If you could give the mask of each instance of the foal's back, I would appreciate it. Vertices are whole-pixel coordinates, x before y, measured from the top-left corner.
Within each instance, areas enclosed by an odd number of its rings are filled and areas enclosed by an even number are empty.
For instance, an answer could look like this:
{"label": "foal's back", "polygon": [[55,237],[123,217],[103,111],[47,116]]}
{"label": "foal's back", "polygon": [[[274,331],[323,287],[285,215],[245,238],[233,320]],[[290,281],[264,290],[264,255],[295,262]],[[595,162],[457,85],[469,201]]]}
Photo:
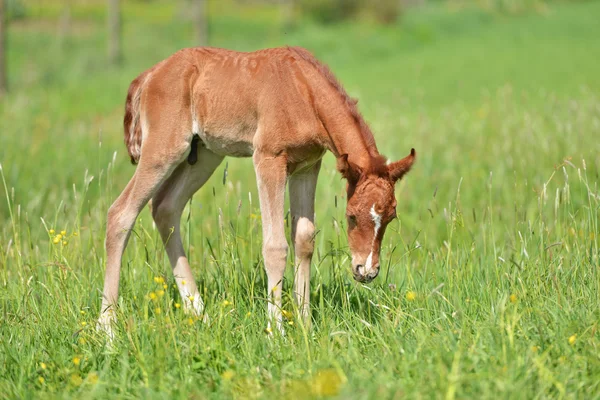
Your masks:
{"label": "foal's back", "polygon": [[329,88],[327,81],[305,57],[310,56],[305,50],[296,48],[275,48],[246,53],[214,48],[191,48],[181,50],[142,74],[132,84],[137,82],[141,91],[140,98],[142,126],[158,125],[160,119],[173,118],[183,129],[172,134],[198,134],[209,150],[224,156],[251,156],[256,149],[273,153],[290,152],[292,157],[300,159],[309,157],[324,145],[317,140],[323,128],[314,105],[314,97]]}

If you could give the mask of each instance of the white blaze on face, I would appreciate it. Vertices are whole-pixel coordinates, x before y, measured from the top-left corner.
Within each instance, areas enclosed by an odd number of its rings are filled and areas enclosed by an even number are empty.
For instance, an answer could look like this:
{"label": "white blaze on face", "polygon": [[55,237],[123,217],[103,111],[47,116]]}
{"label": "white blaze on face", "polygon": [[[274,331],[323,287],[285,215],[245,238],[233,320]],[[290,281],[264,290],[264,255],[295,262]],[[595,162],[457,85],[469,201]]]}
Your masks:
{"label": "white blaze on face", "polygon": [[365,273],[369,273],[371,271],[372,265],[373,247],[378,234],[379,230],[381,226],[381,215],[375,211],[375,205],[374,203],[370,211],[370,214],[374,223],[374,234],[372,244],[372,248],[370,253],[365,263]]}

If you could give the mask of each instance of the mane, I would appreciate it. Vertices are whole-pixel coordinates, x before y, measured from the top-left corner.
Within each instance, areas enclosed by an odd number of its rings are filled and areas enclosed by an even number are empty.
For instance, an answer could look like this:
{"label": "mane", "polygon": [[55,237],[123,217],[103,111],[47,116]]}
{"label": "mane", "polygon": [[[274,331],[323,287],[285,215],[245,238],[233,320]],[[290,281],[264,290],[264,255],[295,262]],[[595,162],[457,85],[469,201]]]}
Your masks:
{"label": "mane", "polygon": [[357,125],[371,157],[371,164],[368,172],[379,175],[387,173],[386,163],[386,159],[378,153],[377,147],[371,130],[358,110],[357,105],[358,100],[351,98],[329,68],[318,60],[305,48],[288,46],[288,49],[292,51],[314,67],[328,82],[336,91],[341,97],[345,106]]}

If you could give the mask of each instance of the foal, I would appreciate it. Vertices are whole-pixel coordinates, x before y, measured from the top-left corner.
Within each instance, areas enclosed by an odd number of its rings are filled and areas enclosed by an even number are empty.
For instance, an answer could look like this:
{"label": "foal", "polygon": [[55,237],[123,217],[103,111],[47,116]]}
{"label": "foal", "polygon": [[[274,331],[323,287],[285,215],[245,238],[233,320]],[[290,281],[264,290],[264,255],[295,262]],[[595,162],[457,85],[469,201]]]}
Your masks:
{"label": "foal", "polygon": [[122,256],[138,213],[152,199],[152,214],[165,246],[185,309],[200,315],[203,311],[203,304],[183,248],[180,232],[180,219],[185,205],[196,191],[206,182],[225,156],[252,157],[257,180],[262,218],[264,262],[268,279],[268,315],[281,328],[281,284],[285,269],[288,250],[284,229],[284,208],[285,186],[289,182],[293,245],[295,250],[295,295],[302,317],[309,324],[310,266],[314,245],[314,212],[315,190],[322,157],[327,149],[337,157],[337,169],[347,179],[347,200],[348,239],[352,255],[352,273],[358,282],[369,282],[378,275],[380,246],[387,225],[396,215],[394,185],[411,167],[415,159],[414,149],[402,160],[388,164],[378,151],[371,131],[356,108],[356,102],[350,98],[328,68],[303,48],[287,47],[245,53],[213,48],[193,48],[181,50],[138,76],[130,85],[126,102],[124,122],[125,140],[132,162],[138,165],[133,177],[109,210],[106,237],[106,273],[99,327],[112,336]]}

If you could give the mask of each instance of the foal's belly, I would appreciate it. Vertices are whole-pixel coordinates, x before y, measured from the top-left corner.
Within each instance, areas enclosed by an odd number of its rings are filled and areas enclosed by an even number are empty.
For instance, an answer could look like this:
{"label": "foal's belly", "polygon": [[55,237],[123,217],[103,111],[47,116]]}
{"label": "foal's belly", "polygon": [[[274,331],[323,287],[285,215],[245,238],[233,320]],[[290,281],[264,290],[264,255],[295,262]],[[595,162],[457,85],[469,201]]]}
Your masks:
{"label": "foal's belly", "polygon": [[251,157],[253,153],[253,138],[255,129],[243,128],[230,128],[222,127],[219,129],[212,127],[207,127],[204,129],[200,128],[194,131],[195,135],[197,133],[207,149],[221,156],[242,157]]}

